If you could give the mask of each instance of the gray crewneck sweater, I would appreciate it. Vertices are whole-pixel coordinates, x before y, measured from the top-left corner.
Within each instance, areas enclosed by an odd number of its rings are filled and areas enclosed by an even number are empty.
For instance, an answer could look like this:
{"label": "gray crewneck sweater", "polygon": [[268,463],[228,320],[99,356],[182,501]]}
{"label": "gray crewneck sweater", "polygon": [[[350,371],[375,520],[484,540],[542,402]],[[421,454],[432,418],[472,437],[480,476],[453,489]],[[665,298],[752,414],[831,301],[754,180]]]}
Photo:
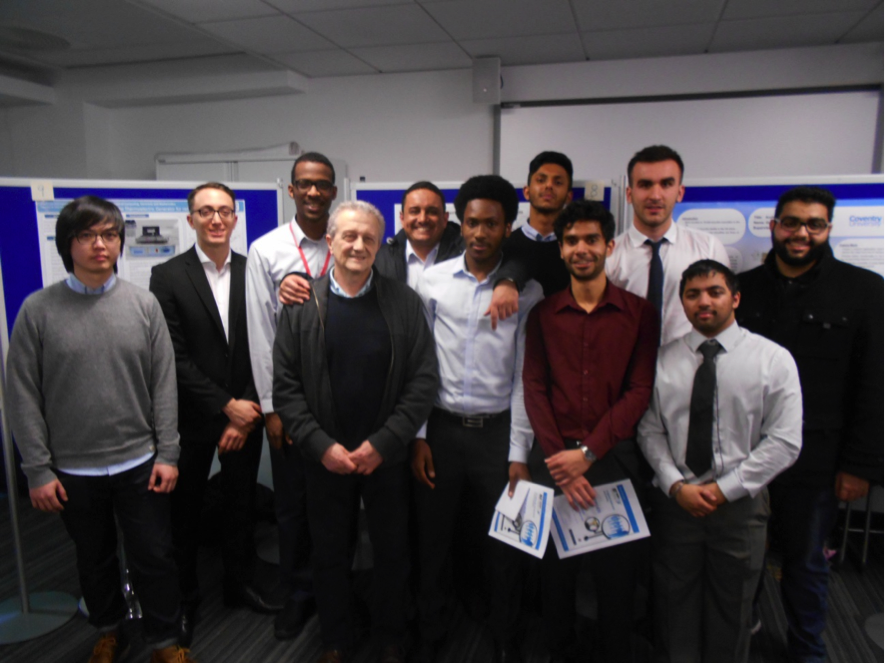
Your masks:
{"label": "gray crewneck sweater", "polygon": [[156,462],[175,466],[178,458],[177,391],[173,348],[160,305],[151,293],[119,279],[111,290],[99,295],[78,294],[61,281],[29,296],[22,306],[13,328],[8,357],[8,406],[13,433],[23,459],[22,466],[31,488],[42,486],[56,478],[53,468],[94,468],[122,463],[156,451]]}

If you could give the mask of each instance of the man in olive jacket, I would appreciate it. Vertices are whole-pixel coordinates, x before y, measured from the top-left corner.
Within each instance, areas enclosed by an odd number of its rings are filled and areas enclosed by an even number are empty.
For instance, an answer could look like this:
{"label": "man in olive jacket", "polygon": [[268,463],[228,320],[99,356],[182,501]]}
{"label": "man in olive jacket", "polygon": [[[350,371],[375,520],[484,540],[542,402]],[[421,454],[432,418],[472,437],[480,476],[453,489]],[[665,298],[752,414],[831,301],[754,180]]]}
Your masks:
{"label": "man in olive jacket", "polygon": [[327,238],[336,265],[329,274],[314,283],[309,301],[284,308],[275,339],[273,404],[289,437],[305,456],[309,522],[314,548],[314,584],[325,652],[323,661],[342,661],[355,647],[349,578],[360,497],[365,504],[374,561],[372,604],[373,636],[382,661],[403,661],[409,565],[408,523],[409,483],[406,448],[430,413],[439,383],[435,347],[418,296],[407,286],[373,272],[373,262],[384,232],[384,219],[375,207],[360,201],[340,205],[330,219]]}
{"label": "man in olive jacket", "polygon": [[792,661],[826,661],[826,649],[821,634],[826,624],[828,565],[823,552],[825,540],[835,522],[837,501],[853,501],[868,494],[870,482],[881,483],[883,474],[883,277],[836,259],[828,242],[836,198],[827,190],[800,186],[782,194],[770,225],[773,247],[763,265],[740,275],[742,299],[736,316],[740,325],[789,349],[799,369],[804,411],[802,451],[796,463],[769,485],[772,515],[771,528],[783,550],[782,594],[788,621],[788,648]]}

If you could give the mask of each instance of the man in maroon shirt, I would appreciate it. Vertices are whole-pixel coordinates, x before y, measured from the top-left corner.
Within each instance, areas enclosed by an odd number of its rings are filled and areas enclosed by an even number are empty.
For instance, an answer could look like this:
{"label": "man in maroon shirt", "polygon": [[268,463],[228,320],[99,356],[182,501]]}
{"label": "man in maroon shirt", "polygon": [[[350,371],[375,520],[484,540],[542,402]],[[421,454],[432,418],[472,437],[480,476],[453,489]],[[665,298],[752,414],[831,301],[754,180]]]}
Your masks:
{"label": "man in maroon shirt", "polygon": [[[656,313],[647,301],[607,282],[604,265],[612,250],[615,222],[610,212],[597,202],[581,201],[568,204],[554,225],[562,258],[570,275],[570,287],[547,298],[533,309],[528,322],[523,379],[527,412],[536,438],[528,465],[511,464],[511,482],[531,475],[534,481],[563,491],[572,507],[587,507],[595,501],[595,485],[631,478],[638,490],[641,458],[633,438],[636,424],[646,410],[652,391],[659,333]],[[644,541],[627,543],[559,561],[555,548],[549,546],[542,564],[542,612],[551,661],[568,661],[576,656],[574,634],[576,578],[583,558],[596,584],[600,642],[595,648],[599,661],[632,661],[632,616],[637,562]]]}

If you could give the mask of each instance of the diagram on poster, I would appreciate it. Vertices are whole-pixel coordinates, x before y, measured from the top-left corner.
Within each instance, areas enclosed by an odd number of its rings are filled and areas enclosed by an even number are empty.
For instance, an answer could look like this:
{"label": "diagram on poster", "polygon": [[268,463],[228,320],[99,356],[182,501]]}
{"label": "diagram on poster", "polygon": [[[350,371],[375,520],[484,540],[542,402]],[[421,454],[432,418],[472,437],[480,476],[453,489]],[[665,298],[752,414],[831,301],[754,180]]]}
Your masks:
{"label": "diagram on poster", "polygon": [[[125,241],[118,263],[118,276],[143,288],[148,288],[151,268],[192,247],[196,240],[196,234],[187,222],[188,209],[186,200],[119,199],[110,201],[119,207],[123,216]],[[66,278],[67,274],[56,247],[55,230],[58,215],[69,200],[35,201],[35,209],[40,240],[41,267],[44,287]],[[246,218],[245,201],[239,199],[236,203],[237,209],[237,223],[231,238],[231,249],[244,255],[247,251]]]}

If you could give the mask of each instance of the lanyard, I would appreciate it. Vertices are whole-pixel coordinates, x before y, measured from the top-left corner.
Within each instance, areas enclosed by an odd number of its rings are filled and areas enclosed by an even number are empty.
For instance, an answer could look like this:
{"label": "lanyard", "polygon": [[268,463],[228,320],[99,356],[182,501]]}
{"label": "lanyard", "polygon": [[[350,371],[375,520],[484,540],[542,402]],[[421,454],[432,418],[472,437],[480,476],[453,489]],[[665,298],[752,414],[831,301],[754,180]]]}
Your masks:
{"label": "lanyard", "polygon": [[[292,222],[290,222],[290,233],[291,233],[296,246],[300,254],[304,269],[309,278],[314,279],[304,253],[299,243],[292,227]],[[323,277],[328,268],[332,251],[328,250],[325,259],[321,272],[320,272],[319,277]]]}

